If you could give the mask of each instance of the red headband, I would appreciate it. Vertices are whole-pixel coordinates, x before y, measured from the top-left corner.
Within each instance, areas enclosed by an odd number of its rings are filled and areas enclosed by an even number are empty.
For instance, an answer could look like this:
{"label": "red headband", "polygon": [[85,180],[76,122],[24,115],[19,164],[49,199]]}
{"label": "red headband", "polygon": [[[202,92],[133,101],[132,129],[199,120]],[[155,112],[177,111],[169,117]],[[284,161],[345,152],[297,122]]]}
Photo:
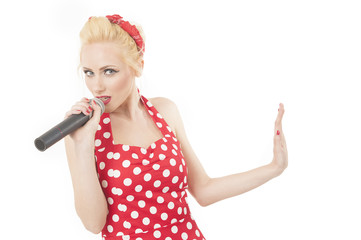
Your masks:
{"label": "red headband", "polygon": [[[115,15],[107,15],[106,17],[110,22],[118,25],[124,30],[133,38],[136,43],[137,47],[138,45],[138,50],[140,50],[142,55],[145,51],[145,45],[143,39],[138,30],[136,27],[137,26],[131,25],[128,21],[124,21],[122,17],[117,14],[113,14]],[[91,18],[90,16],[89,20]]]}

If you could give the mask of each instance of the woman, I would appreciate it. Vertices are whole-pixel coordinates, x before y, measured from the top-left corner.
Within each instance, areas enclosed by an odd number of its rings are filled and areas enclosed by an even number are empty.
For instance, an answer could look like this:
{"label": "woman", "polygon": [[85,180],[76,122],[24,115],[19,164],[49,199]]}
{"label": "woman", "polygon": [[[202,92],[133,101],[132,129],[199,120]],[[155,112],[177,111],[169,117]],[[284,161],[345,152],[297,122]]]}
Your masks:
{"label": "woman", "polygon": [[76,211],[86,228],[93,233],[101,232],[105,240],[126,239],[142,240],[153,239],[177,240],[182,239],[205,239],[190,212],[187,201],[186,188],[201,206],[207,206],[218,201],[238,195],[257,187],[282,173],[288,164],[288,155],[281,124],[285,106],[281,103],[276,121],[274,141],[274,156],[272,162],[267,165],[245,172],[217,178],[209,178],[188,142],[180,115],[176,106],[171,100],[164,98],[156,98],[148,99],[141,95],[135,84],[135,78],[141,76],[143,67],[144,39],[141,28],[131,24],[118,15],[103,17],[91,17],[84,26],[80,34],[81,42],[80,62],[85,75],[85,81],[88,88],[95,97],[101,99],[105,105],[105,112],[101,115],[99,106],[85,98],[74,105],[65,117],[82,112],[87,115],[93,111],[93,117],[82,127],[65,138],[66,151],[73,184]]}

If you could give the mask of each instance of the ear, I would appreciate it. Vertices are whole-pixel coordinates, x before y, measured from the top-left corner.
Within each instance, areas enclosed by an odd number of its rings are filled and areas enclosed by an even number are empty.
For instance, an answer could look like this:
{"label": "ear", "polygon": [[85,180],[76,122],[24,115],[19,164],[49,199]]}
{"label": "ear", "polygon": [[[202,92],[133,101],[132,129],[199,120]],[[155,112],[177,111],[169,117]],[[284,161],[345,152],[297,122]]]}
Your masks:
{"label": "ear", "polygon": [[142,70],[138,72],[137,70],[136,74],[136,77],[140,77],[142,74],[144,67],[144,61],[142,58],[139,63],[141,69]]}

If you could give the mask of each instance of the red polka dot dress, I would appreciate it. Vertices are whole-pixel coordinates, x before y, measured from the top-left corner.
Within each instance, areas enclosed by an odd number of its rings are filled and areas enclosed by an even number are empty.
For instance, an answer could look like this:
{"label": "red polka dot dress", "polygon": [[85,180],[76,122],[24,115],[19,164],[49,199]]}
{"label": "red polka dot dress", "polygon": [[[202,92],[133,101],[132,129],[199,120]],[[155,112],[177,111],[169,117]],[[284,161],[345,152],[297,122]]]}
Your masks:
{"label": "red polka dot dress", "polygon": [[104,113],[101,117],[95,139],[95,147],[96,165],[100,183],[108,203],[108,212],[106,223],[102,231],[103,240],[151,240],[155,239],[170,240],[205,240],[190,212],[187,200],[187,168],[179,142],[166,122],[148,99],[141,95],[141,100],[154,122],[161,132],[163,137],[154,142],[147,148],[122,144],[114,144],[109,113]]}

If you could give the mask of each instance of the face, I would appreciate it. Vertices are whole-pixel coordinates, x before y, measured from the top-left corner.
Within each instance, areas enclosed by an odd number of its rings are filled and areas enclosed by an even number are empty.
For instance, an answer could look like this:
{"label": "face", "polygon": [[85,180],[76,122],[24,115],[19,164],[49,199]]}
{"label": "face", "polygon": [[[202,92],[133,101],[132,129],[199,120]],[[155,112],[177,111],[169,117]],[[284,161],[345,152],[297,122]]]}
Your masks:
{"label": "face", "polygon": [[105,112],[113,112],[126,101],[135,86],[135,73],[130,67],[121,60],[121,49],[111,42],[102,42],[98,43],[93,43],[83,46],[81,54],[81,63],[85,76],[85,81],[88,88],[94,97],[100,98],[105,103]]}

